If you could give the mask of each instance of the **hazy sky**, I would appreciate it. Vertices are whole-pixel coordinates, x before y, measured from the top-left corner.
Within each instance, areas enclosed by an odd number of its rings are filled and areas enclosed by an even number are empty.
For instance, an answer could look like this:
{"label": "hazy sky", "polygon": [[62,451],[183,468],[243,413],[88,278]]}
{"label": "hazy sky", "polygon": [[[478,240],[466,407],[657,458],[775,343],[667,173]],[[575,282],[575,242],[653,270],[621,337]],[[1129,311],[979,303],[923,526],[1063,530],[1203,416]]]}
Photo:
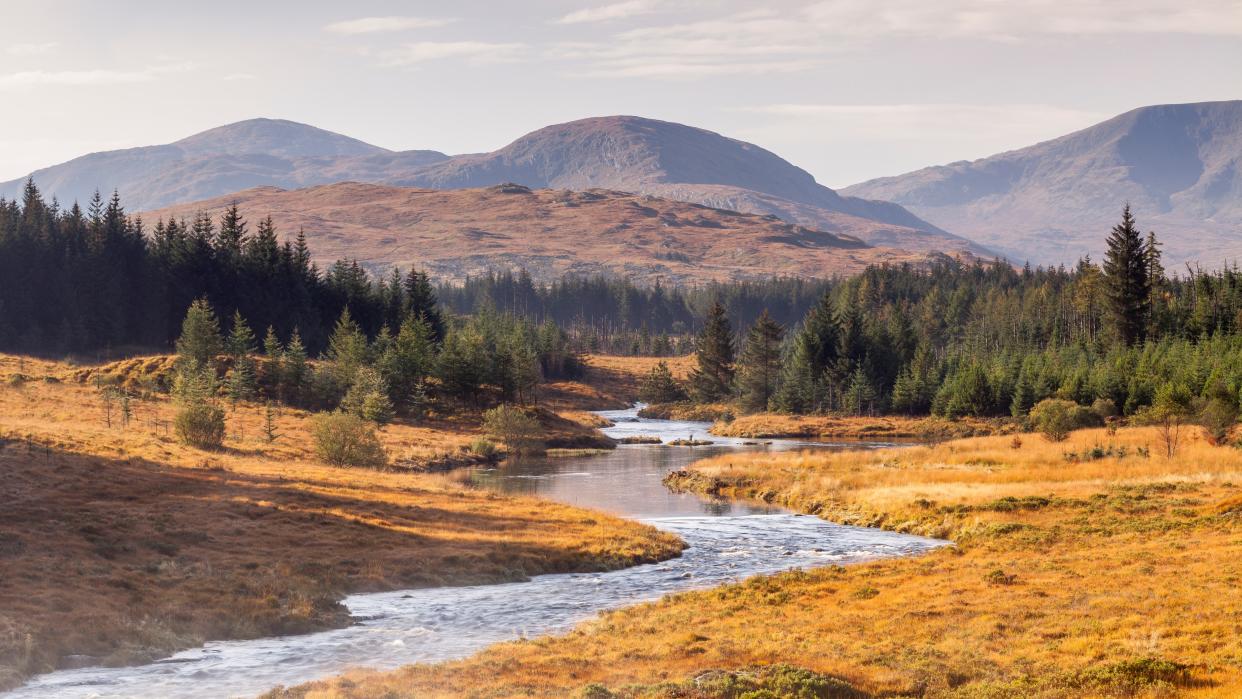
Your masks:
{"label": "hazy sky", "polygon": [[553,0],[518,2],[250,1],[181,2],[5,0],[0,5],[0,181],[91,151],[167,142],[224,123],[262,115],[302,121],[393,149],[429,148],[452,153],[490,151],[539,126],[595,115],[634,114],[696,125],[763,145],[835,187],[942,162],[979,157],[1058,135],[1145,104],[1242,98],[1242,0],[1025,0],[816,0],[757,3],[644,0],[586,3]]}

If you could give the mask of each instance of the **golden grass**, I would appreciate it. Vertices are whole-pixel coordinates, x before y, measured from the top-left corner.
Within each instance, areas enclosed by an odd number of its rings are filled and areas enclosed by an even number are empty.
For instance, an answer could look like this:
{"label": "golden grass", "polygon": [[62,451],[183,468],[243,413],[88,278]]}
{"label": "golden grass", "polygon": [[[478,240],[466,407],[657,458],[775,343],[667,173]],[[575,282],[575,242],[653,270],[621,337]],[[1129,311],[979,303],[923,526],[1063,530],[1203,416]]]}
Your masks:
{"label": "golden grass", "polygon": [[[1056,445],[1034,435],[995,437],[973,438],[935,446],[862,452],[731,454],[708,460],[673,478],[675,484],[722,496],[763,498],[836,520],[954,536],[958,545],[921,557],[765,577],[609,613],[565,636],[502,644],[463,661],[313,683],[276,697],[572,696],[594,682],[619,696],[732,696],[702,686],[708,670],[744,671],[787,663],[842,680],[863,696],[964,697],[1239,696],[1242,674],[1242,450],[1210,446],[1196,435],[1173,461],[1157,456],[1155,432],[1135,427],[1110,436],[1103,430],[1085,430]],[[1064,454],[1097,447],[1127,447],[1127,456],[1070,463]],[[1151,448],[1152,456],[1134,455],[1138,447]]]}
{"label": "golden grass", "polygon": [[314,460],[304,412],[284,409],[276,420],[277,441],[268,444],[262,407],[246,404],[229,413],[225,449],[208,453],[181,445],[170,435],[173,407],[163,395],[134,401],[131,424],[123,428],[117,407],[109,428],[100,392],[71,381],[77,370],[49,362],[0,355],[0,642],[0,689],[28,674],[54,669],[66,655],[81,654],[109,664],[139,661],[212,638],[258,636],[331,627],[349,621],[337,601],[345,592],[514,580],[541,573],[606,569],[675,556],[682,544],[674,537],[638,523],[533,498],[500,496],[464,488],[452,477],[405,470],[457,458],[477,427],[472,418],[444,418],[430,426],[389,425],[380,439],[401,468],[381,471],[330,468]]}
{"label": "golden grass", "polygon": [[927,433],[928,429],[935,428],[946,430],[945,438],[995,434],[1004,427],[997,421],[969,418],[950,421],[936,419],[895,416],[860,417],[827,415],[817,416],[760,413],[740,416],[730,422],[718,422],[710,429],[714,435],[743,438],[838,438],[882,440],[919,437]]}
{"label": "golden grass", "polygon": [[580,410],[623,409],[637,401],[641,382],[659,362],[665,362],[674,376],[681,379],[687,376],[695,361],[692,355],[673,357],[620,356],[591,354],[584,356],[585,374],[582,380],[577,382],[554,382],[541,387],[542,402],[555,410]]}

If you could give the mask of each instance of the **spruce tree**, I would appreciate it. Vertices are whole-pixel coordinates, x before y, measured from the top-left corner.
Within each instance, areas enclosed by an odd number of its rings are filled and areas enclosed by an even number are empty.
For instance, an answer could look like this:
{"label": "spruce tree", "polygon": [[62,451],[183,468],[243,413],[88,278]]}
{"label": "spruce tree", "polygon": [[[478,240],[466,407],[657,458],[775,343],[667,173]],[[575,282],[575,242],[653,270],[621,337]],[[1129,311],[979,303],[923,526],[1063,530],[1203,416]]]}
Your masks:
{"label": "spruce tree", "polygon": [[254,352],[255,338],[254,334],[239,311],[234,312],[231,331],[225,345],[225,349],[228,355],[236,361]]}
{"label": "spruce tree", "polygon": [[406,277],[404,295],[409,312],[417,318],[421,317],[430,329],[433,341],[439,343],[445,338],[445,324],[444,319],[439,309],[435,292],[431,284],[429,276],[424,272],[411,270]]}
{"label": "spruce tree", "polygon": [[687,396],[681,385],[673,376],[666,362],[661,360],[643,379],[640,384],[638,397],[640,401],[650,404],[672,403],[684,401]]}
{"label": "spruce tree", "polygon": [[223,345],[221,338],[218,320],[212,307],[204,297],[192,302],[183,320],[181,335],[176,344],[180,361],[193,370],[201,370],[213,364]]}
{"label": "spruce tree", "polygon": [[417,397],[424,381],[433,371],[435,356],[430,327],[420,318],[416,318],[411,314],[407,314],[400,327],[398,333],[378,359],[377,366],[388,383],[394,403],[402,407]]}
{"label": "spruce tree", "polygon": [[732,394],[735,370],[734,365],[734,342],[732,328],[723,305],[717,300],[709,310],[703,331],[699,335],[696,357],[698,367],[690,374],[690,392],[695,401],[702,403],[709,403],[724,400]]}
{"label": "spruce tree", "polygon": [[283,363],[282,384],[287,390],[286,396],[296,400],[301,396],[310,371],[307,352],[303,344],[299,331],[295,329],[292,334],[282,356]]}
{"label": "spruce tree", "polygon": [[737,379],[741,408],[748,412],[760,412],[768,409],[769,403],[776,392],[781,372],[781,344],[785,330],[774,321],[765,309],[748,333],[738,365]]}
{"label": "spruce tree", "polygon": [[379,424],[386,424],[393,419],[393,405],[390,399],[388,385],[379,371],[369,367],[363,367],[356,371],[353,382],[346,393],[340,407],[343,411]]}
{"label": "spruce tree", "polygon": [[1124,208],[1121,222],[1113,228],[1107,242],[1107,250],[1103,267],[1106,282],[1107,296],[1119,340],[1127,346],[1143,340],[1146,334],[1150,310],[1151,290],[1149,278],[1150,264],[1143,238],[1134,222],[1128,203]]}
{"label": "spruce tree", "polygon": [[347,386],[353,383],[354,375],[358,369],[367,363],[368,353],[368,343],[365,335],[351,316],[349,308],[345,306],[329,339],[327,357],[333,364],[333,371],[341,386]]}

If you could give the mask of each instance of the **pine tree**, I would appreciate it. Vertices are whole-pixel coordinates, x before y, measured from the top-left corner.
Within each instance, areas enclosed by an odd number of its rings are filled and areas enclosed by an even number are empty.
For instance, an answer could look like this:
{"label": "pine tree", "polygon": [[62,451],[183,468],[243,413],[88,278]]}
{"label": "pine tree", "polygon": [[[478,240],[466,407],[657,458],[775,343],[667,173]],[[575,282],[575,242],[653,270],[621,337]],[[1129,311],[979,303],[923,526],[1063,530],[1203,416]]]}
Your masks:
{"label": "pine tree", "polygon": [[253,360],[248,356],[242,356],[234,361],[226,379],[226,388],[228,396],[234,407],[240,402],[252,399],[256,391],[256,380]]}
{"label": "pine tree", "polygon": [[430,327],[421,319],[408,313],[401,325],[397,335],[378,359],[377,366],[388,383],[394,403],[403,406],[413,400],[434,367],[435,356]]}
{"label": "pine tree", "polygon": [[196,371],[202,370],[212,365],[222,349],[223,344],[220,333],[218,320],[213,309],[205,298],[200,298],[191,304],[183,320],[181,335],[177,342],[177,351],[180,361]]}
{"label": "pine tree", "polygon": [[1144,246],[1144,252],[1149,294],[1148,308],[1150,321],[1148,335],[1153,335],[1159,332],[1162,319],[1160,296],[1165,286],[1165,270],[1162,263],[1162,254],[1160,249],[1163,244],[1158,240],[1155,231],[1149,231]]}
{"label": "pine tree", "polygon": [[309,372],[308,356],[302,341],[299,331],[295,328],[282,355],[283,365],[283,385],[287,390],[287,396],[296,400],[302,395]]}
{"label": "pine tree", "polygon": [[742,409],[748,412],[760,412],[768,409],[769,403],[776,392],[781,372],[781,344],[785,330],[774,321],[765,309],[748,333],[738,365],[737,381]]}
{"label": "pine tree", "polygon": [[640,401],[651,404],[673,403],[683,401],[687,398],[685,391],[673,376],[666,362],[660,361],[643,379],[640,384],[638,397]]}
{"label": "pine tree", "polygon": [[873,381],[864,367],[860,365],[847,377],[845,389],[842,395],[843,401],[843,408],[848,412],[855,415],[873,415],[875,411],[875,406],[879,393]]}
{"label": "pine tree", "polygon": [[1118,337],[1123,344],[1130,345],[1142,341],[1146,334],[1150,311],[1151,291],[1149,277],[1149,261],[1142,238],[1127,203],[1124,209],[1121,222],[1113,228],[1107,242],[1108,247],[1103,268],[1107,287],[1107,295]]}
{"label": "pine tree", "polygon": [[379,371],[369,367],[360,367],[355,374],[354,381],[346,393],[340,407],[343,411],[379,424],[386,424],[393,419],[393,406],[389,396],[389,387]]}
{"label": "pine tree", "polygon": [[405,302],[408,306],[408,311],[417,318],[421,317],[431,330],[431,338],[438,343],[445,338],[445,325],[443,317],[439,309],[435,292],[426,273],[411,270],[405,279]]}
{"label": "pine tree", "polygon": [[269,325],[265,337],[263,345],[265,356],[270,360],[276,361],[280,359],[283,352],[282,346],[273,326]]}
{"label": "pine tree", "polygon": [[247,356],[254,351],[255,339],[254,334],[238,310],[233,315],[231,332],[225,344],[225,349],[227,353],[234,361]]}
{"label": "pine tree", "polygon": [[733,332],[724,307],[718,300],[713,305],[708,313],[704,328],[699,337],[696,355],[697,367],[690,375],[690,389],[692,397],[699,403],[709,403],[724,400],[732,394],[734,375],[734,345]]}
{"label": "pine tree", "polygon": [[347,386],[353,383],[354,375],[358,369],[367,363],[368,353],[368,345],[367,340],[361,329],[351,316],[349,308],[345,306],[329,339],[327,357],[333,364],[333,371],[341,386]]}

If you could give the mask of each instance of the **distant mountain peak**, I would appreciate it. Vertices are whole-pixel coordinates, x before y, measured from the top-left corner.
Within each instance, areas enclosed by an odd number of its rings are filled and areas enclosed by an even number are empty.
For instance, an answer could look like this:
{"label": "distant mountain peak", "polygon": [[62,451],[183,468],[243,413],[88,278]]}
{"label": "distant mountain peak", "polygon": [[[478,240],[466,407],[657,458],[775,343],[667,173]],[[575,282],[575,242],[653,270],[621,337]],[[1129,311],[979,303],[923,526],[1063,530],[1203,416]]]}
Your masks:
{"label": "distant mountain peak", "polygon": [[1011,259],[1053,264],[1071,263],[1087,253],[1098,258],[1109,228],[1129,201],[1141,226],[1163,236],[1166,256],[1172,263],[1199,262],[1212,267],[1242,255],[1242,100],[1154,105],[1134,109],[1065,136],[973,161],[961,161],[861,183],[843,190],[848,194],[897,202],[923,218],[1006,253]]}
{"label": "distant mountain peak", "polygon": [[362,156],[386,153],[390,151],[353,138],[305,124],[284,119],[253,118],[210,129],[171,143],[192,155],[246,155],[259,154],[283,157],[349,156]]}

